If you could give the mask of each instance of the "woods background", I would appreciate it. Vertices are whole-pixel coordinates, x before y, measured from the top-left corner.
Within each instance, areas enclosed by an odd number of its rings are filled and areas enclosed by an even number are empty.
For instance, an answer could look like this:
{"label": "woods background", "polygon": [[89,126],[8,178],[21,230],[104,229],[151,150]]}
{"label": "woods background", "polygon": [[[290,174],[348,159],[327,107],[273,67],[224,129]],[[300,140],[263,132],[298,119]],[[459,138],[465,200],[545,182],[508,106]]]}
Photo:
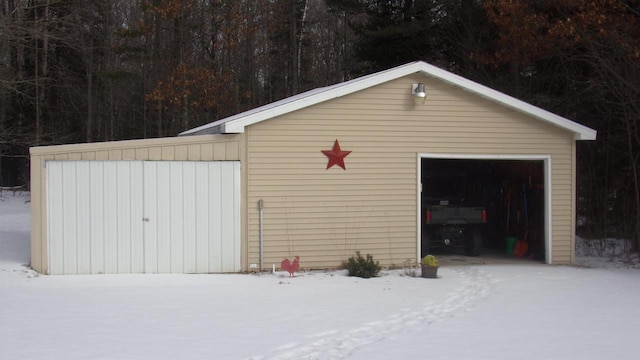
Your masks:
{"label": "woods background", "polygon": [[640,0],[412,0],[235,0],[0,0],[0,186],[28,185],[28,148],[32,146],[166,136],[314,88],[330,85],[415,60],[423,60],[598,130],[597,142],[578,142],[578,189],[579,233],[586,236],[625,237],[640,240],[640,185],[638,181],[640,141]]}

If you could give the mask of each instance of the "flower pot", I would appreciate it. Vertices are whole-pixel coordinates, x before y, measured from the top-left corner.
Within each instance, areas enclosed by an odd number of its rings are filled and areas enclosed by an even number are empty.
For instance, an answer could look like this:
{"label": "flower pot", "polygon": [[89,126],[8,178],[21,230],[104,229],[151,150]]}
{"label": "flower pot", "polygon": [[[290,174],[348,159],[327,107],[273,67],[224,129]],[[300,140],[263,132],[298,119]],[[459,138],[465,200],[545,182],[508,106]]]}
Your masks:
{"label": "flower pot", "polygon": [[438,267],[429,266],[425,265],[423,265],[421,266],[422,270],[421,276],[424,278],[437,278],[437,273]]}

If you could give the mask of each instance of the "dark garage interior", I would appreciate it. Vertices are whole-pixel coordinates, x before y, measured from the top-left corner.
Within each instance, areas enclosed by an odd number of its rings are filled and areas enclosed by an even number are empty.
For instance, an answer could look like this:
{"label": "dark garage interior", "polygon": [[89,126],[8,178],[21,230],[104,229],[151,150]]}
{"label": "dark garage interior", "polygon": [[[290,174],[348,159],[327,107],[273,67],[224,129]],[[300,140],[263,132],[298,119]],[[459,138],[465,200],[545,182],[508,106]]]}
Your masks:
{"label": "dark garage interior", "polygon": [[445,159],[423,158],[421,164],[422,193],[421,197],[422,247],[422,256],[428,254],[461,254],[475,256],[486,254],[501,254],[528,258],[541,261],[545,261],[545,221],[544,160],[511,160]]}

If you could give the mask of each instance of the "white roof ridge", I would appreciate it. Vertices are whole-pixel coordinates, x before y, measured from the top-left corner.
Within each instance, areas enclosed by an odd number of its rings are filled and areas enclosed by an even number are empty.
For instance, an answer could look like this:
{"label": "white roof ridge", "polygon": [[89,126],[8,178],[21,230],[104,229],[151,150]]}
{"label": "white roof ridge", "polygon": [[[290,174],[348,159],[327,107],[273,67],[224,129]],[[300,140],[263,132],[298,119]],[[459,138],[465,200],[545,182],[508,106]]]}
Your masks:
{"label": "white roof ridge", "polygon": [[226,118],[185,131],[178,135],[189,135],[219,133],[243,133],[246,126],[332,99],[346,95],[392,80],[415,73],[420,73],[446,82],[478,95],[567,130],[573,133],[576,140],[595,140],[597,134],[595,130],[523,101],[458,75],[421,61],[417,61],[389,69],[367,75],[341,83],[314,89],[255,108]]}

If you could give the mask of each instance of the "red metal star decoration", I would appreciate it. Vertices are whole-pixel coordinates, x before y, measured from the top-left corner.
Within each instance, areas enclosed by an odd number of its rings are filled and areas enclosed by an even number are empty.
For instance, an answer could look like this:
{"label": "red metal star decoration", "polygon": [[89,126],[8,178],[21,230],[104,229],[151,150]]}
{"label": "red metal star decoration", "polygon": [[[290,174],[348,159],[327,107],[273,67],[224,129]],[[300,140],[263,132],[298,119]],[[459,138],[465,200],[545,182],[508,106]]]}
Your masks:
{"label": "red metal star decoration", "polygon": [[346,170],[345,164],[343,159],[352,152],[350,151],[342,151],[339,144],[338,140],[336,139],[333,146],[332,150],[321,150],[323,154],[327,156],[329,160],[326,169],[327,170],[333,166],[337,165]]}

